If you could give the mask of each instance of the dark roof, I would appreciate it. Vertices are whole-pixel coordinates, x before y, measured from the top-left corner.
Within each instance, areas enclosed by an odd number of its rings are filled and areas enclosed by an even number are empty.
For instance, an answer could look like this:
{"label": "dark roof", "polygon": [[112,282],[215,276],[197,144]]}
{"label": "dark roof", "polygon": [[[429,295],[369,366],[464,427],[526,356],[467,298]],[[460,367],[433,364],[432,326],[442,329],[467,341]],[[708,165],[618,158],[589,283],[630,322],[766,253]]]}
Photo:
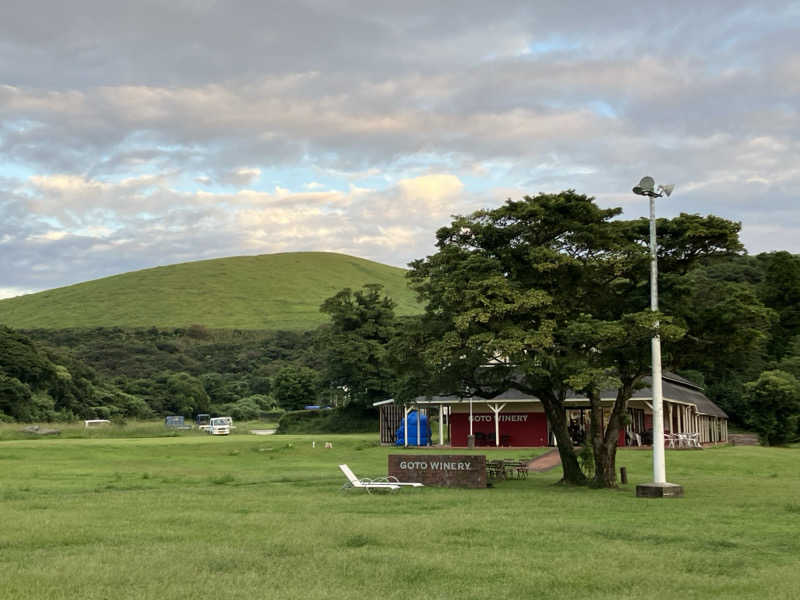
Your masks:
{"label": "dark roof", "polygon": [[662,380],[669,381],[673,381],[682,385],[696,389],[703,392],[703,387],[693,382],[674,373],[667,371],[662,371]]}
{"label": "dark roof", "polygon": [[[728,418],[727,414],[712,401],[705,396],[700,386],[686,379],[669,372],[662,375],[662,394],[664,398],[695,405],[697,413],[717,417]],[[647,383],[645,387],[634,392],[634,397],[640,398],[645,397],[652,397],[652,392],[650,386],[651,377],[647,377],[643,380]]]}
{"label": "dark roof", "polygon": [[[703,394],[702,387],[682,377],[670,372],[663,372],[662,377],[662,394],[665,399],[694,405],[698,413],[716,417],[729,418],[725,412]],[[474,397],[473,401],[499,401],[512,399],[538,401],[538,398],[515,389],[511,388],[491,399]],[[422,396],[415,399],[418,401],[451,403],[459,400],[458,396]],[[646,386],[637,390],[633,393],[633,398],[651,398],[650,377],[643,378]],[[616,390],[608,390],[601,395],[605,398],[616,397]],[[567,398],[584,398],[584,396],[570,392]],[[469,398],[463,398],[464,402]]]}

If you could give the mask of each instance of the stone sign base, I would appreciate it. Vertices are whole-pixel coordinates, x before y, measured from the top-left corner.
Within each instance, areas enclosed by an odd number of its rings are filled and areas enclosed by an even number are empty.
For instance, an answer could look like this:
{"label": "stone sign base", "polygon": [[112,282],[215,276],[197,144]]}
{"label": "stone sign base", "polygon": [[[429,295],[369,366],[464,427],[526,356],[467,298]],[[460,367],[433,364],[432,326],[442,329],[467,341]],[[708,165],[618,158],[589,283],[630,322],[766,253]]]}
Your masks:
{"label": "stone sign base", "polygon": [[654,483],[640,484],[636,486],[636,497],[654,498],[671,497],[682,497],[684,494],[684,490],[681,485],[669,483]]}
{"label": "stone sign base", "polygon": [[486,457],[483,455],[422,455],[418,454],[404,455],[390,454],[388,458],[388,475],[396,478],[401,482],[418,482],[428,486],[450,487],[487,488]]}

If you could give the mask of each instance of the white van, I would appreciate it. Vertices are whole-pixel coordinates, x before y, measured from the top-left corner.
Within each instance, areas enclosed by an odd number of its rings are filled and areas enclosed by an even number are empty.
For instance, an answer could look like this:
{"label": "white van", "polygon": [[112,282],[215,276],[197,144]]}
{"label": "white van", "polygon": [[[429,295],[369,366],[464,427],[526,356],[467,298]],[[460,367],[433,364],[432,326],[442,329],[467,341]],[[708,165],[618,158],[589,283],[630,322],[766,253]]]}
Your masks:
{"label": "white van", "polygon": [[234,427],[232,417],[226,416],[224,417],[217,417],[211,418],[206,430],[210,435],[230,435],[230,430]]}

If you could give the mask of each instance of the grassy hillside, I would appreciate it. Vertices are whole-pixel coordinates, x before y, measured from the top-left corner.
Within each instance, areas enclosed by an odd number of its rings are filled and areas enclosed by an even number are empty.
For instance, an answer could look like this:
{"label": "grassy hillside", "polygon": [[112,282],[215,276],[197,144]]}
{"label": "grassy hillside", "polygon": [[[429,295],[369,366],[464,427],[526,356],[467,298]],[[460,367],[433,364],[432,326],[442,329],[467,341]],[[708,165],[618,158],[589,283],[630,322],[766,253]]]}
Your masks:
{"label": "grassy hillside", "polygon": [[186,263],[137,271],[11,299],[0,300],[0,323],[21,329],[113,326],[130,327],[180,327],[197,324],[212,328],[305,330],[313,328],[327,320],[327,316],[319,312],[321,302],[345,287],[356,289],[367,283],[382,284],[386,293],[397,303],[396,313],[404,315],[420,312],[414,294],[406,287],[405,270],[350,256],[330,253],[304,252],[218,259]]}

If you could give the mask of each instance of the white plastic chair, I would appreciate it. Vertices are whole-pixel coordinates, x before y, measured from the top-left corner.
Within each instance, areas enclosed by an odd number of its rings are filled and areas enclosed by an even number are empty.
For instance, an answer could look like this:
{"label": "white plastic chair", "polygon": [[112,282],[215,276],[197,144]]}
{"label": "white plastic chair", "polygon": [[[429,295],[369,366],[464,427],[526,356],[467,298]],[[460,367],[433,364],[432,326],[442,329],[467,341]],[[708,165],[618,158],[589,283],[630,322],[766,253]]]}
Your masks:
{"label": "white plastic chair", "polygon": [[414,487],[423,487],[423,483],[409,483],[399,482],[396,477],[391,476],[377,479],[361,478],[357,478],[347,464],[342,464],[338,466],[348,479],[348,481],[341,489],[359,488],[365,488],[369,493],[377,489],[395,491],[399,489],[403,486]]}

